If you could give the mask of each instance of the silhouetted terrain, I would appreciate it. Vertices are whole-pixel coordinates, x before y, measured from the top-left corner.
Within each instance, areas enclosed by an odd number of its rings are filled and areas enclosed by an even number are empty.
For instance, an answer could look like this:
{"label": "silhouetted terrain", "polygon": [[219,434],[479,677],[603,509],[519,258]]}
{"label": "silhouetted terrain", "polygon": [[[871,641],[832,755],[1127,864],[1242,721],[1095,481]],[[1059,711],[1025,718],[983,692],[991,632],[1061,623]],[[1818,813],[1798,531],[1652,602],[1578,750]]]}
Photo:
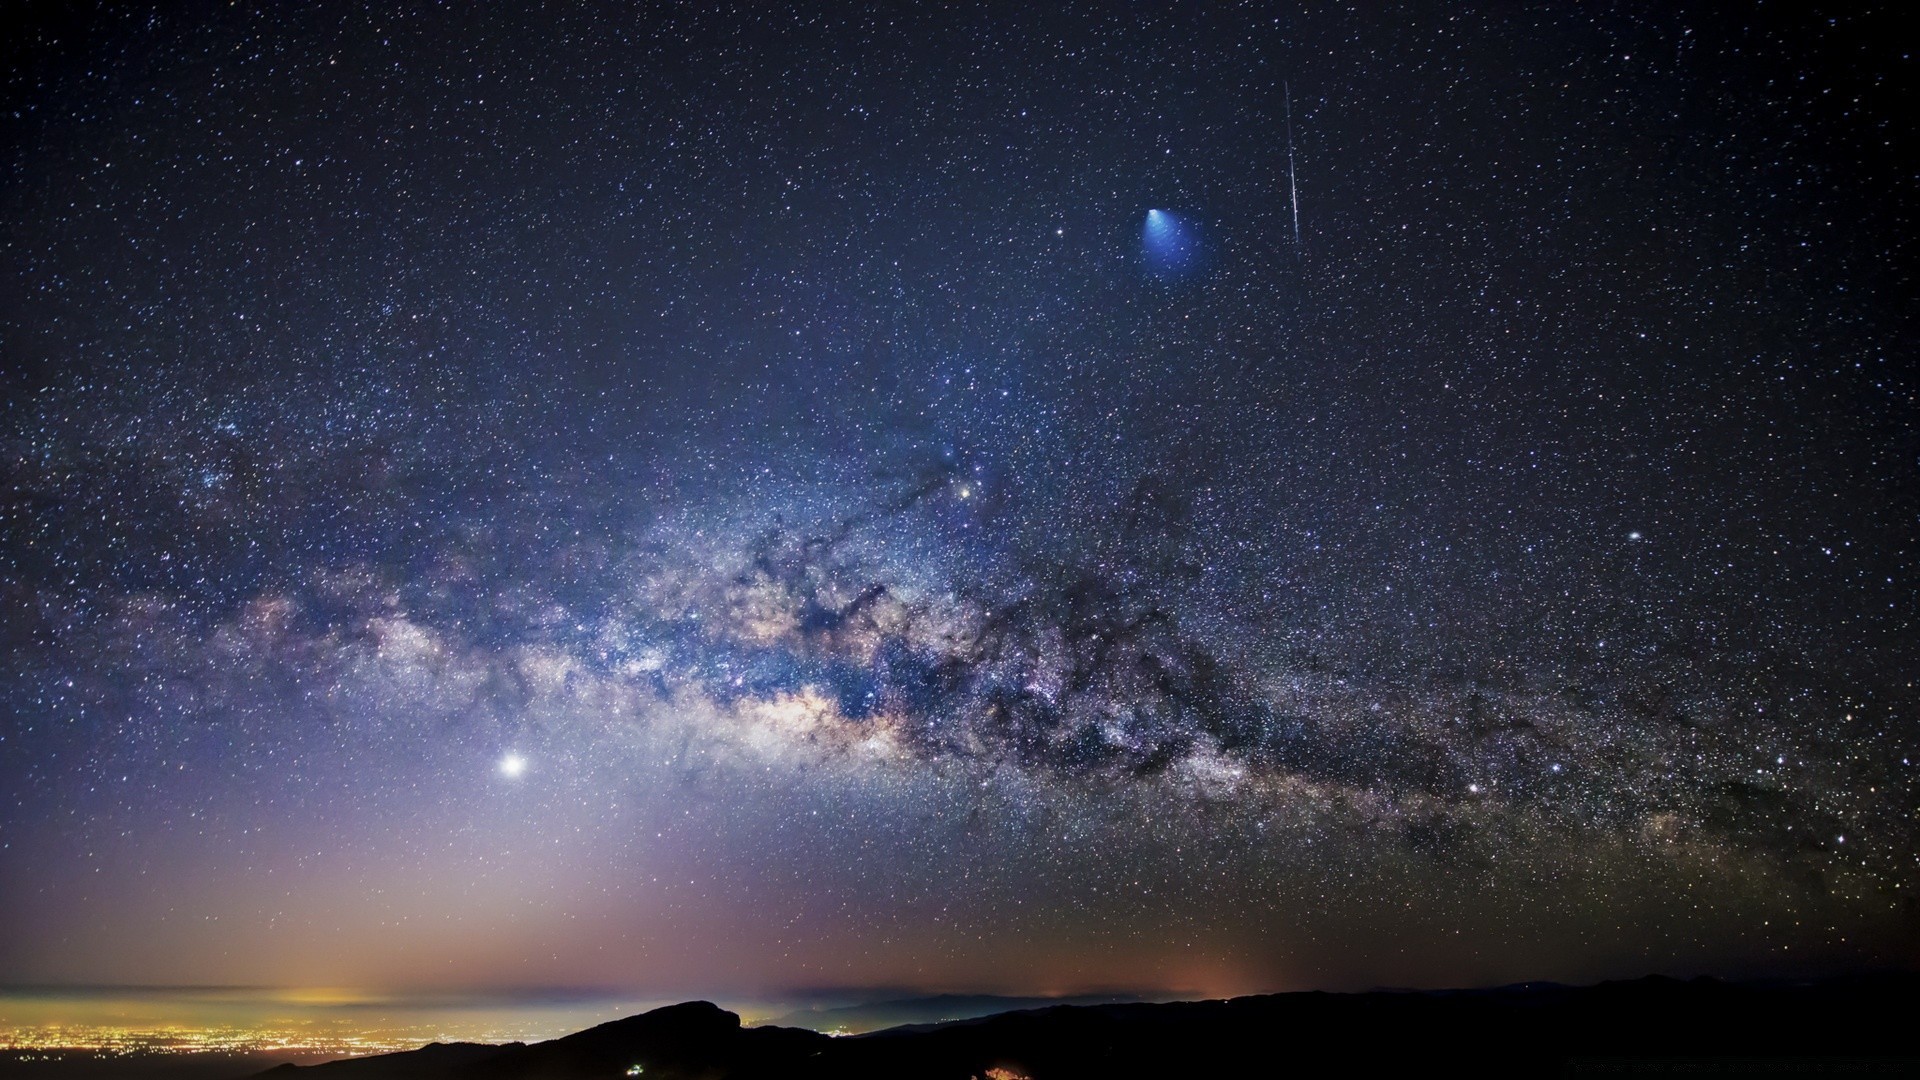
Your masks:
{"label": "silhouetted terrain", "polygon": [[419,1051],[270,1071],[275,1080],[382,1080],[392,1077],[456,1080],[567,1080],[635,1075],[691,1080],[797,1078],[1109,1080],[1120,1077],[1710,1075],[1914,1075],[1920,1059],[1914,1036],[1920,977],[1888,974],[1808,984],[1732,984],[1706,979],[1684,982],[1659,977],[1580,988],[1540,985],[1448,992],[1298,993],[1190,1003],[1060,1006],[841,1038],[782,1027],[743,1028],[735,1015],[703,1001],[671,1006],[544,1043],[498,1047],[430,1046]]}

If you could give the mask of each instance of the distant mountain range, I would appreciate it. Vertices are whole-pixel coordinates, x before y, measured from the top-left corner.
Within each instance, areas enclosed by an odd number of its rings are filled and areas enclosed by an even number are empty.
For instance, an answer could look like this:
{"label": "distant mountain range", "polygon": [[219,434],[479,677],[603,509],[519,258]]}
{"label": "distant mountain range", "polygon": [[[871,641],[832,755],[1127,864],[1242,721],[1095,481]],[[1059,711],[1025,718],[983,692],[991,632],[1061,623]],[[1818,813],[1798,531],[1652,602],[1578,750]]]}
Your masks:
{"label": "distant mountain range", "polygon": [[907,1025],[921,1025],[976,1018],[1006,1012],[1029,1010],[1062,1005],[1100,1005],[1139,1002],[1142,998],[1125,995],[1087,995],[1068,997],[1015,997],[1011,996],[945,994],[883,1001],[846,1006],[796,1011],[767,1021],[770,1025],[805,1028],[828,1034],[860,1033]]}
{"label": "distant mountain range", "polygon": [[1544,984],[1449,992],[1296,993],[1202,1002],[1061,1005],[837,1038],[789,1026],[742,1027],[738,1016],[704,1001],[674,1005],[546,1042],[500,1046],[434,1044],[420,1050],[302,1067],[287,1065],[259,1075],[276,1080],[568,1080],[635,1076],[663,1080],[1112,1080],[1119,1078],[1343,1077],[1472,1075],[1476,1077],[1920,1075],[1920,976],[1877,975],[1807,984],[1745,984],[1657,977],[1578,988]]}

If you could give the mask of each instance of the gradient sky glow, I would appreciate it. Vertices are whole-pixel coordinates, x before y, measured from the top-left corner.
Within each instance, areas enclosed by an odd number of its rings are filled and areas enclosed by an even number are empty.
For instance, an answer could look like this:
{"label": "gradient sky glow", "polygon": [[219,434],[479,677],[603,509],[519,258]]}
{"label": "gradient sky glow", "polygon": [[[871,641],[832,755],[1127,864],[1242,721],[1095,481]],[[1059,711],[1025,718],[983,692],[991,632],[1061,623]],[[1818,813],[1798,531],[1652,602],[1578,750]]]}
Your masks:
{"label": "gradient sky glow", "polygon": [[[1913,67],[1889,6],[1834,14],[1562,5],[959,11],[443,7],[40,5],[6,45],[0,202],[0,983],[330,986],[406,991],[602,988],[662,999],[859,988],[1207,993],[1912,964],[1919,932],[1915,455]],[[1186,271],[1156,266],[1151,208],[1180,217]],[[1294,244],[1283,82],[1290,86],[1302,243]]]}

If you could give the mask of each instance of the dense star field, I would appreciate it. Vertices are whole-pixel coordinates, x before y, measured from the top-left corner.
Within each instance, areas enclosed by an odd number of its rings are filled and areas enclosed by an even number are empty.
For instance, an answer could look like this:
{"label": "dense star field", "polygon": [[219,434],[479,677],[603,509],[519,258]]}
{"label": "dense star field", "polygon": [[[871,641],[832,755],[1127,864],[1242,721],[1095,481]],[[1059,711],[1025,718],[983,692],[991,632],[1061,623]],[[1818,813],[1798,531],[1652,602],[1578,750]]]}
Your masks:
{"label": "dense star field", "polygon": [[675,997],[838,987],[1187,993],[1675,973],[1770,974],[1913,963],[1920,947],[1915,308],[1914,63],[1893,7],[1461,6],[930,9],[271,5],[33,6],[4,49],[0,264],[0,974],[9,982],[620,988]]}

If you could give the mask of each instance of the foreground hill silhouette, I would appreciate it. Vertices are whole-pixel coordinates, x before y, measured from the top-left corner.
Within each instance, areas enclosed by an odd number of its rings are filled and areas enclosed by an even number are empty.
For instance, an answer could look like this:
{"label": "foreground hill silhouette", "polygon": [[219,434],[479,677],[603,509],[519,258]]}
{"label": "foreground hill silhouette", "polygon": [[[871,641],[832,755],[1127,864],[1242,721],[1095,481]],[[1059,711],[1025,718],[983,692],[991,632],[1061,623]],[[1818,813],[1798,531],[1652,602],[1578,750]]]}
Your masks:
{"label": "foreground hill silhouette", "polygon": [[1061,1006],[835,1038],[802,1029],[742,1026],[737,1016],[705,1001],[671,1006],[546,1042],[495,1047],[437,1044],[411,1052],[270,1070],[273,1080],[382,1080],[392,1077],[456,1080],[569,1080],[633,1075],[674,1080],[753,1080],[764,1077],[960,1080],[1069,1080],[1129,1077],[1353,1076],[1805,1075],[1919,1076],[1920,976],[1887,975],[1805,984],[1733,984],[1707,979],[1684,982],[1659,977],[1580,988],[1540,985],[1448,992],[1297,993],[1188,1003]]}

